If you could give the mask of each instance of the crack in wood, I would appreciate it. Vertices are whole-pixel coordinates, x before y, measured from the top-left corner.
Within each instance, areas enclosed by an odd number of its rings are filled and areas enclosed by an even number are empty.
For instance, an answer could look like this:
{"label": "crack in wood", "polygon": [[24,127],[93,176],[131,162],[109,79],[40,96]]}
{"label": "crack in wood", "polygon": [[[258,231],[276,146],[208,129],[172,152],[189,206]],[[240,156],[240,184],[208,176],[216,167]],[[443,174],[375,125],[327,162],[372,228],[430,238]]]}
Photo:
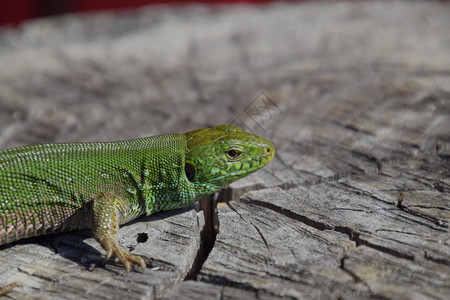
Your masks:
{"label": "crack in wood", "polygon": [[[200,205],[199,206],[201,210],[203,210],[205,218],[205,222],[204,226],[201,230],[200,235],[200,245],[192,266],[183,280],[197,280],[198,275],[214,246],[217,234],[219,230],[219,225],[217,213],[217,207],[218,199],[224,197],[220,195],[223,191],[219,191],[219,192],[204,198],[199,201]],[[225,190],[224,193],[228,193]]]}
{"label": "crack in wood", "polygon": [[165,261],[151,257],[150,258],[146,258],[145,261],[149,267],[154,268],[156,267],[163,271],[174,271],[176,270],[176,266],[175,265]]}
{"label": "crack in wood", "polygon": [[390,232],[399,233],[401,234],[414,236],[421,237],[422,235],[423,234],[418,234],[411,232],[402,231],[398,230],[384,229],[384,228],[382,229],[376,229],[375,232]]}
{"label": "crack in wood", "polygon": [[356,127],[354,124],[346,123],[348,124],[343,124],[337,121],[333,120],[328,120],[328,124],[329,123],[338,127],[343,128],[349,130],[353,132],[364,134],[364,135],[375,136],[375,135],[373,132]]}
{"label": "crack in wood", "polygon": [[[415,216],[414,214],[397,214],[397,218],[406,220],[411,223],[416,223],[423,226],[428,228],[434,230],[442,232],[448,232],[448,228],[442,224],[438,227],[435,227],[429,224],[413,218],[411,218]],[[443,228],[438,228],[441,227]]]}
{"label": "crack in wood", "polygon": [[250,221],[243,218],[241,214],[232,206],[230,202],[227,202],[227,206],[234,212],[243,220],[246,222],[250,223],[255,229],[258,233],[263,242],[271,255],[272,255],[272,253],[268,243],[266,239],[259,228]]}
{"label": "crack in wood", "polygon": [[[346,182],[340,182],[339,184],[347,188],[345,191],[354,193],[354,194],[362,196],[366,196],[371,198],[377,201],[390,205],[392,205],[392,201],[384,200],[378,197],[371,193],[358,188],[353,186]],[[336,188],[340,188],[340,187],[335,185]]]}
{"label": "crack in wood", "polygon": [[284,182],[280,184],[274,186],[272,187],[277,187],[283,190],[289,190],[293,188],[298,188],[299,186],[306,187],[310,187],[321,184],[325,183],[329,183],[336,182],[342,179],[348,178],[354,175],[359,175],[355,173],[345,172],[339,172],[341,173],[336,173],[332,175],[324,177],[322,176],[318,176],[314,174],[310,173],[312,175],[317,176],[317,178],[311,180],[299,181],[294,181]]}
{"label": "crack in wood", "polygon": [[416,260],[415,259],[414,255],[409,254],[402,252],[386,247],[369,242],[369,241],[362,238],[358,235],[357,244],[362,245],[364,245],[368,247],[379,251],[396,257],[407,259],[412,261]]}
{"label": "crack in wood", "polygon": [[322,231],[327,229],[332,231],[332,227],[324,223],[316,221],[307,217],[303,215],[298,214],[292,211],[279,206],[273,204],[244,197],[241,200],[242,203],[251,204],[269,209],[286,216],[290,218],[301,222],[307,225]]}
{"label": "crack in wood", "polygon": [[[430,216],[414,210],[412,210],[402,205],[399,209],[407,214],[427,220],[438,226],[443,228],[443,229],[431,227],[431,226],[425,223],[414,220],[414,222],[416,222],[420,224],[436,230],[447,232],[449,227],[449,223],[445,221],[432,216]],[[403,217],[407,218],[405,216],[401,216],[399,217]],[[412,219],[407,219],[410,220]]]}
{"label": "crack in wood", "polygon": [[341,269],[353,278],[354,282],[355,283],[359,283],[363,282],[363,280],[353,272],[345,268],[345,259],[347,258],[345,254],[341,259],[340,262],[340,269]]}
{"label": "crack in wood", "polygon": [[364,245],[371,248],[379,251],[396,257],[403,258],[414,261],[415,257],[412,255],[369,242],[368,240],[361,238],[361,233],[354,230],[346,226],[334,226],[321,222],[316,221],[309,218],[303,215],[301,215],[273,204],[247,198],[240,199],[242,203],[263,207],[284,215],[290,218],[294,219],[314,228],[320,230],[331,230],[342,233],[346,234],[350,240],[355,242],[357,247]]}
{"label": "crack in wood", "polygon": [[425,259],[436,263],[445,265],[450,266],[450,260],[447,260],[443,258],[437,258],[430,256],[425,250],[424,255],[424,257]]}
{"label": "crack in wood", "polygon": [[[224,276],[220,276],[216,275],[212,276],[213,275],[202,275],[201,281],[208,283],[217,284],[221,286],[225,286],[234,287],[251,291],[257,293],[258,290],[253,286],[250,284],[242,283],[231,280],[228,278]],[[265,291],[270,294],[271,294],[271,291]]]}
{"label": "crack in wood", "polygon": [[433,182],[433,187],[440,192],[444,192],[445,190],[443,186],[443,185],[440,180],[436,180],[438,181]]}
{"label": "crack in wood", "polygon": [[408,207],[414,208],[431,209],[436,209],[446,211],[447,209],[447,208],[439,206],[433,206],[417,205],[412,205]]}
{"label": "crack in wood", "polygon": [[[408,214],[424,219],[431,222],[440,227],[448,228],[448,222],[426,214],[416,211],[410,209],[404,205],[404,193],[401,191],[397,199],[396,207]],[[373,199],[387,204],[392,205],[392,202],[384,200],[370,193],[354,187],[345,182],[341,182],[341,184],[349,189],[350,191],[359,195],[367,196]],[[433,229],[438,230],[438,229],[431,227],[424,223],[420,223],[423,225],[429,227]]]}

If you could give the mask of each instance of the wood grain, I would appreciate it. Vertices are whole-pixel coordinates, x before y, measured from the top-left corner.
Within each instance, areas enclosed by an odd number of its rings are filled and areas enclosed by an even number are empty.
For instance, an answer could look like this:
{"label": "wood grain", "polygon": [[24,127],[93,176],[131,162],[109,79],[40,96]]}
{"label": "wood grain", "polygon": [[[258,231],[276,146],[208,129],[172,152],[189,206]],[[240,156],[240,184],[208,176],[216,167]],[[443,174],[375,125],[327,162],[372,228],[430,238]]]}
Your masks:
{"label": "wood grain", "polygon": [[6,299],[372,299],[447,299],[450,292],[450,55],[450,8],[447,3],[430,1],[397,1],[393,2],[350,2],[274,3],[262,6],[154,6],[127,12],[61,16],[26,23],[20,30],[0,29],[0,149],[44,142],[118,140],[231,123],[270,139],[277,149],[272,164],[203,201],[199,208],[168,212],[140,219],[119,229],[119,242],[136,254],[142,255],[150,267],[143,274],[136,270],[126,275],[121,265],[114,261],[102,262],[103,253],[88,230],[36,238],[0,247],[0,286],[17,280],[22,285],[5,295]]}

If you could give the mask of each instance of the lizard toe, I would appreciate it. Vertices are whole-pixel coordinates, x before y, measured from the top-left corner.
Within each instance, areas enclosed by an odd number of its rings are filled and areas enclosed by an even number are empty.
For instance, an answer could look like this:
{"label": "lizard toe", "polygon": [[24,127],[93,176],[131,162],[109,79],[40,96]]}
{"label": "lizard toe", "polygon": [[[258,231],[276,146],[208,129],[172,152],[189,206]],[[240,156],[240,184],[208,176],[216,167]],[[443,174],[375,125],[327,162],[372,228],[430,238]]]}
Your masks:
{"label": "lizard toe", "polygon": [[113,255],[117,257],[121,263],[125,266],[127,273],[129,272],[132,264],[139,265],[144,272],[146,264],[143,258],[139,256],[131,254],[125,250],[126,249],[117,243],[117,242],[110,238],[106,238],[99,241],[102,247],[106,252],[106,258],[109,259]]}

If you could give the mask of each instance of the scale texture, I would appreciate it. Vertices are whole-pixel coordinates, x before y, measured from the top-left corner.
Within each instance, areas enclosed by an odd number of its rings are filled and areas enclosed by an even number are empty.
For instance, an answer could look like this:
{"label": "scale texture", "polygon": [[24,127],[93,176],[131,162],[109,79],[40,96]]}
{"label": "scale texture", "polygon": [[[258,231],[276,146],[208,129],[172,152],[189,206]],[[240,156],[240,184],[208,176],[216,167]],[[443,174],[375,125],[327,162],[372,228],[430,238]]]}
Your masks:
{"label": "scale texture", "polygon": [[128,253],[117,242],[116,236],[119,226],[141,215],[188,206],[204,196],[210,194],[228,184],[253,172],[267,164],[274,155],[274,146],[266,139],[250,134],[230,124],[215,127],[195,130],[184,134],[170,134],[117,142],[95,143],[68,143],[35,145],[0,151],[0,245],[33,236],[84,228],[91,228],[96,239],[106,251],[108,259],[111,255],[116,255],[128,270],[133,262],[145,269],[146,263],[139,257]]}

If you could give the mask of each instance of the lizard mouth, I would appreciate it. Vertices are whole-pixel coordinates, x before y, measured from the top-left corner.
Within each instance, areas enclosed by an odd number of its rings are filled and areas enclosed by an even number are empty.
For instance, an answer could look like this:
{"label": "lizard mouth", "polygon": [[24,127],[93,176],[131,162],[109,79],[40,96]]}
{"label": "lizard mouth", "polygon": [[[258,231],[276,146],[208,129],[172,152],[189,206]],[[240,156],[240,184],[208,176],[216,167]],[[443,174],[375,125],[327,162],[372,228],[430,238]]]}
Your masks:
{"label": "lizard mouth", "polygon": [[240,169],[219,176],[214,179],[219,181],[225,179],[229,178],[230,179],[226,181],[232,182],[244,176],[252,173],[260,169],[269,163],[272,159],[274,154],[274,150],[272,150],[265,153],[255,157],[252,161],[251,165],[253,165],[249,168],[242,168],[245,164],[246,163],[241,163],[241,167]]}

